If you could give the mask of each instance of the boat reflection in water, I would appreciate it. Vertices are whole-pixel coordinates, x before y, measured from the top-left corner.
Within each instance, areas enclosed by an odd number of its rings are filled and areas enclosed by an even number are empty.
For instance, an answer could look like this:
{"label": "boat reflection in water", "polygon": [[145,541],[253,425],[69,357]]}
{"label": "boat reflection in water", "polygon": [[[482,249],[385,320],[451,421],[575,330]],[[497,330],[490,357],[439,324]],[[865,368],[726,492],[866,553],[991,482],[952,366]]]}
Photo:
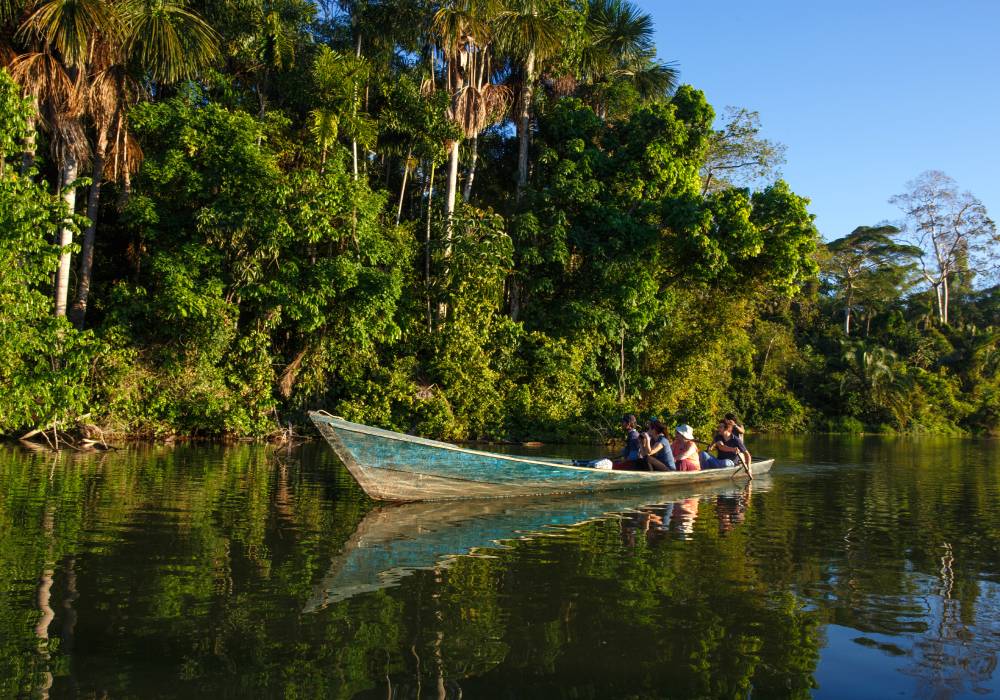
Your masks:
{"label": "boat reflection in water", "polygon": [[641,495],[619,492],[554,497],[425,502],[377,506],[363,518],[304,607],[304,612],[311,612],[356,595],[394,586],[413,571],[446,567],[455,557],[478,554],[478,550],[501,547],[505,541],[557,534],[561,530],[601,518],[620,518],[624,543],[631,546],[641,534],[651,541],[671,536],[686,539],[692,538],[701,499],[714,499],[721,532],[727,532],[743,521],[751,490],[766,491],[771,483],[766,475],[749,484],[721,484],[665,490]]}

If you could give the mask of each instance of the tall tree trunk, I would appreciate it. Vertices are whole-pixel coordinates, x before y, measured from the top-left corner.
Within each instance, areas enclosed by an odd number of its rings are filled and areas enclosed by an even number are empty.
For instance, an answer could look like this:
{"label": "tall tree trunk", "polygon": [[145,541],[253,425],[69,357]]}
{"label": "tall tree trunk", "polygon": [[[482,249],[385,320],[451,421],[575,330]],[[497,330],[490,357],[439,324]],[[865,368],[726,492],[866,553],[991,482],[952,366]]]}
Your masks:
{"label": "tall tree trunk", "polygon": [[[67,219],[60,227],[57,236],[57,242],[61,249],[55,283],[55,316],[65,316],[67,311],[69,281],[71,266],[71,254],[68,247],[72,244],[73,234]],[[67,208],[67,217],[72,218],[75,209],[76,197],[76,187],[71,185],[77,179],[78,171],[78,162],[76,156],[68,151],[64,158],[60,175],[60,185]]]}
{"label": "tall tree trunk", "polygon": [[522,93],[518,123],[519,148],[518,165],[518,175],[516,197],[516,201],[520,202],[528,181],[528,162],[530,135],[530,113],[534,87],[535,54],[532,49],[528,54],[525,67],[525,82]]}
{"label": "tall tree trunk", "polygon": [[[443,255],[444,267],[441,273],[443,277],[447,277],[449,272],[448,261],[451,255],[453,224],[453,217],[457,194],[458,170],[460,142],[456,139],[453,143],[451,150],[449,168],[446,201],[446,214]],[[439,300],[437,311],[437,318],[439,325],[448,317],[448,303]]]}
{"label": "tall tree trunk", "polygon": [[424,274],[426,301],[426,306],[428,330],[433,328],[432,307],[430,292],[431,245],[432,212],[434,179],[436,164],[432,159],[428,181],[428,190],[427,213],[425,237]]}
{"label": "tall tree trunk", "polygon": [[938,280],[934,285],[936,296],[936,300],[938,312],[938,319],[940,324],[944,325],[944,311],[942,289],[942,282]]}
{"label": "tall tree trunk", "polygon": [[619,376],[618,380],[619,386],[619,403],[624,404],[626,393],[625,368],[625,348],[626,328],[623,324],[620,337],[619,368]]}
{"label": "tall tree trunk", "polygon": [[463,191],[463,201],[467,203],[470,201],[473,183],[475,176],[478,157],[478,135],[472,138],[471,145],[471,161]]}
{"label": "tall tree trunk", "polygon": [[74,303],[70,311],[70,320],[79,329],[83,329],[92,277],[93,256],[99,212],[100,191],[102,187],[104,163],[107,146],[107,129],[99,130],[94,154],[92,182],[89,190],[86,215],[89,221],[83,237],[78,265],[77,289]]}
{"label": "tall tree trunk", "polygon": [[509,281],[510,316],[512,321],[517,321],[521,312],[521,294],[520,285],[515,272],[510,276]]}
{"label": "tall tree trunk", "polygon": [[941,316],[943,325],[949,325],[949,313],[950,297],[949,280],[948,276],[945,276],[942,281],[942,291]]}
{"label": "tall tree trunk", "polygon": [[452,219],[456,203],[458,178],[460,142],[457,138],[452,145],[450,155],[448,180],[446,196],[446,227],[445,236],[446,240],[445,257],[450,254],[450,246],[452,223]]}
{"label": "tall tree trunk", "polygon": [[397,210],[396,225],[398,226],[401,220],[401,216],[410,166],[410,160],[412,156],[412,145],[408,150],[407,156],[404,162],[404,171]]}
{"label": "tall tree trunk", "polygon": [[848,276],[845,304],[845,323],[844,327],[846,336],[850,336],[851,330],[852,310],[854,289],[853,280]]}

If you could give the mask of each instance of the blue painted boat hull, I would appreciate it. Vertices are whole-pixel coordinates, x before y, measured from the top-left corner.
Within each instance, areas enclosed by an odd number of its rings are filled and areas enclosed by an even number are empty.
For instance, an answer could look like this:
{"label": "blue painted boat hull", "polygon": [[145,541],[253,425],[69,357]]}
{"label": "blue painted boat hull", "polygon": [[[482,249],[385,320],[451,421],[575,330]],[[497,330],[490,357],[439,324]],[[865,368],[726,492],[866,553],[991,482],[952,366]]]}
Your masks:
{"label": "blue painted boat hull", "polygon": [[[375,500],[403,502],[473,498],[492,498],[644,488],[673,484],[728,480],[734,475],[729,469],[688,472],[650,472],[601,470],[573,465],[565,460],[535,458],[484,452],[349,422],[322,412],[311,412],[310,418],[366,493]],[[774,460],[753,463],[753,474],[768,472]]]}
{"label": "blue painted boat hull", "polygon": [[[367,513],[330,565],[328,572],[305,605],[304,612],[311,612],[353,596],[394,586],[415,571],[448,567],[458,556],[481,554],[480,549],[506,546],[504,542],[558,533],[594,519],[625,516],[645,508],[661,512],[670,508],[670,502],[684,499],[726,496],[750,500],[746,484],[722,483],[658,490],[654,495],[617,491],[591,495],[435,502],[378,505]],[[754,481],[754,490],[769,488],[768,476]]]}

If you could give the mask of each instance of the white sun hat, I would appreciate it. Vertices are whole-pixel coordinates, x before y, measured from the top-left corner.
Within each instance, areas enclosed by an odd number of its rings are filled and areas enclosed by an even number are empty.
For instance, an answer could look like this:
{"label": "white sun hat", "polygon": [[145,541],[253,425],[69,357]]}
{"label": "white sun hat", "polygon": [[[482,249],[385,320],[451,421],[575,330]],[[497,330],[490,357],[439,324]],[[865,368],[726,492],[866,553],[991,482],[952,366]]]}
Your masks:
{"label": "white sun hat", "polygon": [[688,440],[694,440],[694,434],[693,430],[689,425],[685,424],[681,424],[675,428],[675,432],[683,437]]}

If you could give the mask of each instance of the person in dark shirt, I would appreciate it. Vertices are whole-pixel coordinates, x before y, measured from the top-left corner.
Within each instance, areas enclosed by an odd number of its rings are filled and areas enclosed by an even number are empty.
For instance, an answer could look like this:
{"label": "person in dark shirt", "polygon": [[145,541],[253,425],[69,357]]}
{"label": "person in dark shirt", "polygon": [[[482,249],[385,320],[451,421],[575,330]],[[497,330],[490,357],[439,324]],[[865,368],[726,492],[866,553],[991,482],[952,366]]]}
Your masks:
{"label": "person in dark shirt", "polygon": [[640,446],[640,439],[639,432],[636,427],[636,419],[635,415],[630,414],[623,417],[622,422],[622,428],[626,435],[625,444],[619,456],[626,460],[636,460],[639,458]]}
{"label": "person in dark shirt", "polygon": [[716,437],[715,446],[719,459],[733,460],[734,464],[738,462],[741,456],[747,466],[751,464],[751,456],[746,447],[741,436],[736,430],[735,420],[727,418],[720,426],[720,432]]}
{"label": "person in dark shirt", "polygon": [[724,421],[730,422],[732,427],[732,431],[737,437],[744,438],[745,434],[745,430],[743,426],[739,424],[736,415],[733,413],[727,413],[724,417]]}
{"label": "person in dark shirt", "polygon": [[723,421],[718,424],[717,430],[713,437],[713,443],[710,449],[716,449],[718,456],[713,456],[709,451],[703,451],[699,453],[702,469],[720,469],[735,466],[735,455],[724,451],[720,450],[720,445],[725,445],[726,440],[731,438],[732,434],[727,421]]}

